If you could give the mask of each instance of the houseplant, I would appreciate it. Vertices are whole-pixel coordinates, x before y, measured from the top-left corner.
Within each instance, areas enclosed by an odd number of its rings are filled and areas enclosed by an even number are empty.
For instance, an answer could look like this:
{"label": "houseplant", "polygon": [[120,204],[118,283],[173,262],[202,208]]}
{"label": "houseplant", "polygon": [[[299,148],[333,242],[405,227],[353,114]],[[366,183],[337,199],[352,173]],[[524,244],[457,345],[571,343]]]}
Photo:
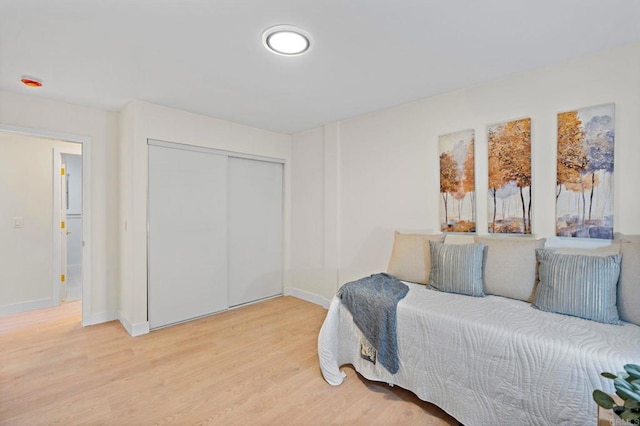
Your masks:
{"label": "houseplant", "polygon": [[614,413],[622,419],[633,425],[640,425],[640,366],[635,364],[628,364],[623,367],[626,373],[624,377],[619,377],[611,373],[605,372],[601,374],[604,377],[613,380],[617,395],[624,401],[623,405],[617,405],[610,395],[600,390],[593,391],[593,400],[601,407],[608,409],[613,409]]}

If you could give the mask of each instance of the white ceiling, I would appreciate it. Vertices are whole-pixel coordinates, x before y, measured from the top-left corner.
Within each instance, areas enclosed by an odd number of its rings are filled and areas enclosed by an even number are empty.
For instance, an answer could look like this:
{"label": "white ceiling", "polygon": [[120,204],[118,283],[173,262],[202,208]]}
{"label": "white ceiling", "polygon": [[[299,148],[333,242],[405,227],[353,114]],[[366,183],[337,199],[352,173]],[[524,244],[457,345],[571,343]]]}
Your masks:
{"label": "white ceiling", "polygon": [[[133,98],[279,132],[292,133],[448,91],[623,44],[640,41],[640,0],[161,0],[0,0],[0,90],[27,94],[118,111]],[[280,57],[265,50],[260,39],[263,30],[278,23],[302,26],[312,37],[312,50],[300,57]],[[29,89],[18,82],[23,74],[43,79],[44,88]]]}

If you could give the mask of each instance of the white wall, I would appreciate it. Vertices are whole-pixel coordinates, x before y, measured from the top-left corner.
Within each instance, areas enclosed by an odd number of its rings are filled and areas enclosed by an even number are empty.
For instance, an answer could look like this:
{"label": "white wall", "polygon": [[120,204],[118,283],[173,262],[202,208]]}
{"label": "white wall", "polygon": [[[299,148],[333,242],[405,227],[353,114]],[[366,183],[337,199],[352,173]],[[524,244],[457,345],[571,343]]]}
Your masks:
{"label": "white wall", "polygon": [[339,211],[339,172],[338,164],[340,129],[339,123],[333,124],[294,135],[294,141],[292,145],[292,198],[291,245],[292,249],[291,260],[292,268],[287,273],[292,289],[289,293],[328,307],[327,296],[335,292],[338,279],[338,268],[340,256],[340,247],[338,239],[340,222]]}
{"label": "white wall", "polygon": [[[439,186],[438,135],[471,128],[476,130],[476,179],[479,233],[487,234],[487,167],[486,124],[524,117],[532,117],[533,150],[533,232],[540,236],[552,236],[555,231],[555,185],[556,113],[582,107],[614,102],[616,107],[614,231],[628,234],[640,234],[640,199],[637,195],[637,183],[640,179],[640,143],[640,44],[635,44],[426,99],[413,103],[293,135],[292,254],[291,276],[295,279],[293,286],[328,300],[343,282],[386,269],[395,230],[412,231],[433,231],[439,229]],[[335,248],[337,255],[336,265],[326,264],[327,247]],[[319,242],[318,227],[336,228],[334,233],[324,231]],[[335,143],[327,143],[326,132],[333,134],[329,139]]]}
{"label": "white wall", "polygon": [[117,310],[118,248],[117,220],[118,158],[116,138],[117,122],[117,115],[106,111],[59,102],[31,96],[0,92],[0,125],[6,125],[80,136],[90,138],[91,148],[91,210],[92,214],[91,235],[92,240],[91,255],[92,270],[88,281],[91,287],[91,300],[83,302],[91,308],[83,323],[88,324],[102,322],[114,318]]}
{"label": "white wall", "polygon": [[148,332],[147,307],[147,180],[148,155],[147,139],[152,139],[275,158],[285,160],[284,182],[285,190],[285,229],[284,242],[285,269],[289,268],[290,178],[291,136],[261,130],[195,114],[138,101],[133,101],[120,114],[121,169],[120,174],[120,260],[121,268],[120,319],[122,323],[133,336]]}
{"label": "white wall", "polygon": [[[0,132],[0,197],[3,207],[0,211],[0,257],[3,261],[0,273],[0,314],[23,311],[57,305],[57,299],[54,294],[54,286],[60,284],[54,275],[53,218],[53,194],[52,190],[54,182],[53,161],[53,147],[69,150],[75,150],[74,144]],[[22,217],[24,227],[14,228],[13,217]]]}

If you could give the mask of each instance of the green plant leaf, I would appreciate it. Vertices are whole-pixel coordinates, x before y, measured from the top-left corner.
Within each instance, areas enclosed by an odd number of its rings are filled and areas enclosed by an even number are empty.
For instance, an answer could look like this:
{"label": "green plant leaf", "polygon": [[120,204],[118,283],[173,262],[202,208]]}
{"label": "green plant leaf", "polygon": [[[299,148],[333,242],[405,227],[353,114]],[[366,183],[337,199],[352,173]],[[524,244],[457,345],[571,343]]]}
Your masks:
{"label": "green plant leaf", "polygon": [[636,379],[640,379],[640,366],[633,364],[628,364],[624,366],[624,370],[632,377]]}
{"label": "green plant leaf", "polygon": [[631,410],[625,410],[618,416],[622,419],[626,421],[637,420],[635,419],[640,419],[640,413],[629,411]]}
{"label": "green plant leaf", "polygon": [[614,381],[614,385],[616,389],[618,389],[622,388],[633,392],[633,388],[630,383],[625,380],[620,378],[616,378]]}
{"label": "green plant leaf", "polygon": [[603,408],[607,409],[611,409],[614,405],[614,401],[611,397],[611,396],[602,391],[598,390],[594,390],[593,395],[592,393],[593,398],[596,403],[597,404]]}
{"label": "green plant leaf", "polygon": [[604,378],[612,379],[612,380],[617,378],[617,376],[611,373],[607,372],[603,372],[602,374],[601,372],[601,376],[606,377]]}
{"label": "green plant leaf", "polygon": [[616,392],[623,400],[632,399],[640,402],[640,393],[637,393],[627,389],[621,388],[616,387]]}
{"label": "green plant leaf", "polygon": [[624,403],[624,407],[630,409],[640,409],[640,401],[638,401],[631,399],[626,399]]}

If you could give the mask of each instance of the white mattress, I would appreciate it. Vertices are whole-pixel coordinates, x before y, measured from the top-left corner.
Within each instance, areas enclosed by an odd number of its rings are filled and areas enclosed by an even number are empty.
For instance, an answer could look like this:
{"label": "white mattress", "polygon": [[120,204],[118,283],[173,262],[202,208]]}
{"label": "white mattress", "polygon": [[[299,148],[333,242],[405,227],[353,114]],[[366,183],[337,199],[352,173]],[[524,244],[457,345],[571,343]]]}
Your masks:
{"label": "white mattress", "polygon": [[359,373],[371,380],[382,381],[411,390],[421,399],[434,403],[466,425],[596,425],[597,407],[591,398],[592,390],[597,389],[613,392],[612,382],[599,376],[602,371],[619,372],[626,363],[640,363],[640,327],[630,324],[615,326],[537,310],[527,303],[495,296],[477,298],[428,290],[422,285],[407,283],[411,290],[398,306],[397,330],[400,365],[399,371],[394,375],[360,357],[360,333],[347,309],[334,296],[318,339],[320,365],[325,381],[337,386],[345,379],[338,367],[351,363]]}

